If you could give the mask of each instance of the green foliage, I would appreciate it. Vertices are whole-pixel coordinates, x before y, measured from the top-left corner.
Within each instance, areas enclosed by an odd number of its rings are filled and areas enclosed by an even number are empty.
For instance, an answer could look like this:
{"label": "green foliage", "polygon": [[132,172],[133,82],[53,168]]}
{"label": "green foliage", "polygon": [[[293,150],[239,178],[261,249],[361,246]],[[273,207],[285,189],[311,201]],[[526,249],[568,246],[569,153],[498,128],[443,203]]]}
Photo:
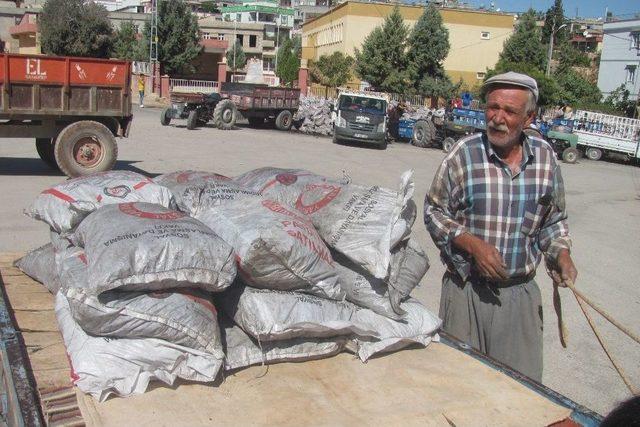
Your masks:
{"label": "green foliage", "polygon": [[141,61],[149,61],[144,56],[141,44],[141,40],[138,39],[135,24],[131,21],[124,21],[126,22],[121,22],[120,27],[113,36],[113,47],[111,56],[115,58],[128,60]]}
{"label": "green foliage", "polygon": [[554,73],[554,77],[560,89],[557,96],[561,102],[567,103],[577,108],[581,104],[592,104],[600,102],[602,95],[596,84],[590,81],[572,69],[567,69]]}
{"label": "green foliage", "polygon": [[448,54],[450,47],[448,30],[444,27],[441,15],[433,4],[429,4],[417,22],[408,38],[408,47],[407,58],[408,72],[415,92],[421,95],[448,98],[452,96],[457,88],[451,81],[445,73],[443,63]]}
{"label": "green foliage", "polygon": [[636,106],[636,102],[629,99],[630,91],[622,84],[607,96],[603,103],[605,107],[608,107],[616,113],[614,114],[621,114],[631,118],[634,116]]}
{"label": "green foliage", "polygon": [[41,37],[41,49],[44,54],[104,58],[108,57],[111,49],[113,29],[108,18],[108,13],[105,7],[92,2],[86,3],[82,0],[47,0],[38,19],[38,24]]}
{"label": "green foliage", "polygon": [[[554,28],[556,30],[566,23],[562,2],[562,0],[555,0],[553,5],[546,11],[544,25],[542,31],[542,40],[544,44],[548,44],[550,41],[550,36]],[[554,40],[554,44],[560,44],[568,39],[569,30],[566,26],[555,33]]]}
{"label": "green foliage", "polygon": [[299,45],[296,40],[289,39],[285,39],[283,43],[280,46],[277,52],[277,59],[276,74],[281,80],[283,84],[292,84],[292,82],[298,78],[298,73],[300,66],[299,51],[298,47]]}
{"label": "green foliage", "polygon": [[571,67],[587,67],[591,66],[591,61],[588,55],[574,47],[570,42],[565,42],[558,46],[557,54],[558,64],[557,73],[568,69]]}
{"label": "green foliage", "polygon": [[[158,3],[158,57],[161,67],[161,72],[171,75],[193,70],[192,62],[200,53],[202,49],[199,43],[199,29],[196,17],[182,0],[163,0]],[[150,24],[148,20],[145,25],[143,43],[145,57],[149,57]]]}
{"label": "green foliage", "polygon": [[[232,71],[236,71],[243,68],[246,65],[247,59],[241,43],[237,39],[233,48],[229,49],[226,53],[226,57],[227,63]],[[233,52],[235,48],[235,53]]]}
{"label": "green foliage", "polygon": [[410,85],[410,78],[408,68],[407,56],[405,52],[408,27],[404,24],[399,7],[395,6],[391,14],[386,17],[382,26],[376,28],[366,37],[361,50],[355,49],[356,58],[355,71],[359,77],[368,82],[378,90],[399,93],[405,93]]}
{"label": "green foliage", "polygon": [[204,12],[213,14],[218,13],[220,13],[220,10],[216,1],[204,1],[201,3],[201,7]]}
{"label": "green foliage", "polygon": [[515,31],[513,35],[505,42],[503,50],[499,56],[498,67],[501,62],[508,63],[524,63],[539,70],[544,70],[546,66],[547,58],[546,50],[541,46],[540,39],[540,30],[536,27],[535,12],[531,9],[521,16]]}
{"label": "green foliage", "polygon": [[539,90],[539,105],[547,105],[558,104],[561,100],[558,95],[560,88],[554,79],[547,77],[543,71],[529,63],[520,63],[501,61],[497,65],[495,69],[488,71],[485,77],[485,80],[495,75],[512,71],[528,75],[536,80]]}
{"label": "green foliage", "polygon": [[349,80],[351,76],[351,69],[354,63],[354,58],[341,52],[337,51],[329,55],[322,55],[316,63],[311,64],[310,68],[310,72],[313,79],[324,86],[337,87],[345,85]]}

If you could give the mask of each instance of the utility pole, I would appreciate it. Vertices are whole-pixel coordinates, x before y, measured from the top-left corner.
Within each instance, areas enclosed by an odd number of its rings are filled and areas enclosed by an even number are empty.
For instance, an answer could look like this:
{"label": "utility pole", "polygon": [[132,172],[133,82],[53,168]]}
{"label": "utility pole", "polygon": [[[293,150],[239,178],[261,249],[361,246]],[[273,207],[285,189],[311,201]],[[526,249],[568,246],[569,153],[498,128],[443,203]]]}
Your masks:
{"label": "utility pole", "polygon": [[156,89],[159,84],[157,76],[159,74],[158,53],[158,40],[157,29],[158,23],[157,4],[157,0],[151,0],[151,14],[150,37],[150,51],[149,49],[150,57],[149,59],[151,75],[151,84],[152,90],[155,94]]}
{"label": "utility pole", "polygon": [[567,26],[567,24],[563,24],[559,27],[556,30],[555,26],[556,24],[555,19],[555,15],[554,17],[552,27],[552,31],[550,35],[550,38],[548,54],[547,60],[548,58],[545,75],[548,76],[550,75],[551,63],[553,50],[554,38],[555,34],[561,29]]}

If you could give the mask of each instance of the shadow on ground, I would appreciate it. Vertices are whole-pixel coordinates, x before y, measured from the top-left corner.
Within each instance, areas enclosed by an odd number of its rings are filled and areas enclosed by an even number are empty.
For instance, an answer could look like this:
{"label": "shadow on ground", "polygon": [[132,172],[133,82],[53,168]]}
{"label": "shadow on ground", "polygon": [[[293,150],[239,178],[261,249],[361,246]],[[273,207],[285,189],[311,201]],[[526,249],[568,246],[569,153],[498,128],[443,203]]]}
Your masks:
{"label": "shadow on ground", "polygon": [[[6,157],[0,157],[0,176],[64,176],[60,171],[50,168],[48,165],[38,158]],[[114,170],[124,170],[131,171],[151,177],[157,176],[159,174],[153,174],[146,171],[135,166],[140,161],[120,160],[116,162]]]}

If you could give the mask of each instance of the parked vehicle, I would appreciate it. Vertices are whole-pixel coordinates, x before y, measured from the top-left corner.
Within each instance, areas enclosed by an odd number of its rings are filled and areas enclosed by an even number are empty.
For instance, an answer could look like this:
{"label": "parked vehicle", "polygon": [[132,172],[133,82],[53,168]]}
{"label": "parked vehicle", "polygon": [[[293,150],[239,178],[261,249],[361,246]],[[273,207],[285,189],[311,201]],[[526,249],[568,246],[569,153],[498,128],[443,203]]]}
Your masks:
{"label": "parked vehicle", "polygon": [[450,111],[444,112],[440,114],[433,114],[418,120],[400,120],[400,137],[411,139],[412,144],[421,147],[434,147],[441,148],[447,153],[453,145],[460,137],[474,133],[483,131],[485,128],[485,120],[484,111],[464,108],[455,108]]}
{"label": "parked vehicle", "polygon": [[176,92],[171,94],[172,105],[164,110],[161,115],[161,124],[166,126],[174,119],[187,119],[187,129],[194,129],[212,121],[217,128],[225,130],[232,129],[235,125],[238,117],[238,113],[248,120],[251,125],[256,126],[264,124],[265,120],[272,121],[279,130],[288,130],[292,127],[293,116],[299,105],[300,90],[291,88],[271,87],[261,84],[239,83],[222,83],[219,93],[214,92],[209,94]]}
{"label": "parked vehicle", "polygon": [[132,119],[130,84],[131,78],[131,64],[127,61],[116,61],[99,59],[10,54],[0,54],[0,83],[2,87],[0,114],[0,137],[21,138],[35,138],[37,153],[45,163],[71,177],[109,170],[115,165],[118,151],[115,137],[127,137]]}
{"label": "parked vehicle", "polygon": [[377,145],[380,149],[387,149],[387,124],[388,118],[387,114],[388,98],[386,94],[371,92],[345,91],[339,94],[336,105],[333,142],[337,143],[341,141],[348,141],[369,143]]}

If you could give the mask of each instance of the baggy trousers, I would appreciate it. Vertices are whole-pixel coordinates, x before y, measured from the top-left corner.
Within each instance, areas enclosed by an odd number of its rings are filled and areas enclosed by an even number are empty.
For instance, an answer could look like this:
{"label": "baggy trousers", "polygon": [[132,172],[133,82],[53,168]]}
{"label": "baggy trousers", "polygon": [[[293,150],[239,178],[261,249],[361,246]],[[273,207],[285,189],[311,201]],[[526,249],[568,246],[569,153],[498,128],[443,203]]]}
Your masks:
{"label": "baggy trousers", "polygon": [[543,349],[543,325],[541,296],[539,288],[533,279],[525,283],[506,287],[497,287],[484,282],[474,283],[473,279],[464,282],[456,275],[446,271],[443,280],[440,308],[440,316],[443,320],[443,330],[485,354],[540,382],[542,377]]}

